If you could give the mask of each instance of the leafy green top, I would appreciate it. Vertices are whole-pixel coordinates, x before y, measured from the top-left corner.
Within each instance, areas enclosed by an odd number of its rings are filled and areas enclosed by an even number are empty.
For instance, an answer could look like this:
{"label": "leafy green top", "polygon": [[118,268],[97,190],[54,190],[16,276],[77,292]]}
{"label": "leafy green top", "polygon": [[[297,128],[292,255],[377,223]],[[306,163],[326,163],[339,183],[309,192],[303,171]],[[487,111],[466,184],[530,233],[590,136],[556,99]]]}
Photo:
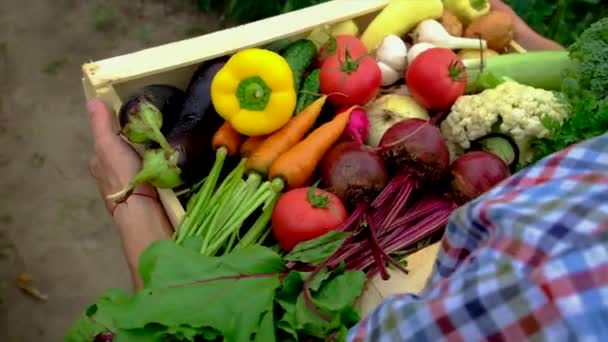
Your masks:
{"label": "leafy green top", "polygon": [[[220,257],[207,257],[167,240],[154,242],[140,257],[140,273],[144,287],[131,295],[115,289],[107,290],[72,326],[65,337],[67,342],[91,342],[99,333],[115,333],[114,341],[212,341],[222,337],[224,341],[295,341],[307,337],[343,339],[348,329],[360,319],[353,303],[363,290],[365,275],[362,271],[347,271],[342,268],[332,270],[324,269],[312,278],[310,274],[287,269],[284,260],[269,248],[258,246],[246,247]],[[332,232],[295,249],[284,259],[310,263],[322,260],[334,252],[345,239],[346,234]],[[302,288],[307,284],[312,304],[305,300]]]}
{"label": "leafy green top", "polygon": [[583,32],[577,41],[570,46],[569,50],[572,66],[567,72],[562,82],[562,93],[566,96],[570,106],[571,116],[561,125],[548,119],[544,124],[551,132],[550,137],[537,140],[533,144],[538,160],[554,152],[562,150],[573,144],[602,134],[608,131],[608,17],[596,22]]}

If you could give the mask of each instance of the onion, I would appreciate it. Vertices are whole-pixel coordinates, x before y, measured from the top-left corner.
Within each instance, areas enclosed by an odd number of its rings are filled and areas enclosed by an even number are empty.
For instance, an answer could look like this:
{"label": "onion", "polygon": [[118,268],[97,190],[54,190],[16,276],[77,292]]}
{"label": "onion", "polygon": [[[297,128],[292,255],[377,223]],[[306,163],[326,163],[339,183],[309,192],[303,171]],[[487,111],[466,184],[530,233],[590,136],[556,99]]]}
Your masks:
{"label": "onion", "polygon": [[486,192],[505,179],[511,176],[509,168],[505,162],[494,154],[483,151],[472,151],[464,154],[453,162],[450,167],[451,181],[451,187],[454,198],[459,204],[463,204],[476,198]]}

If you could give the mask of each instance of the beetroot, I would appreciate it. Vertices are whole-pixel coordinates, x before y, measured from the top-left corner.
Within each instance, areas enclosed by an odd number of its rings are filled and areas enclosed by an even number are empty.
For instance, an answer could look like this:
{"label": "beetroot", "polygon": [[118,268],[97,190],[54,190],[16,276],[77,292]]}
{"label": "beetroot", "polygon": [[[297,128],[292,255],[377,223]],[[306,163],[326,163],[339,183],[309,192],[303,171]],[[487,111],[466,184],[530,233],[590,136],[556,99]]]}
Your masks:
{"label": "beetroot", "polygon": [[323,185],[331,192],[335,194],[343,200],[347,204],[355,206],[362,202],[369,202],[378,195],[388,182],[387,172],[382,159],[372,152],[366,147],[354,141],[346,141],[337,144],[326,154],[320,164],[320,174]]}
{"label": "beetroot", "polygon": [[494,186],[511,175],[508,165],[502,159],[491,153],[483,151],[474,151],[466,153],[453,162],[450,168],[452,193],[457,203],[462,204],[474,199],[493,188]]}
{"label": "beetroot", "polygon": [[[433,194],[434,185],[447,178],[450,160],[450,156],[447,144],[436,126],[422,119],[407,119],[397,123],[388,129],[383,136],[376,154],[355,142],[340,143],[328,152],[320,166],[322,181],[330,190],[356,209],[338,230],[355,232],[345,242],[323,265],[331,267],[337,267],[344,262],[347,269],[367,270],[368,278],[379,272],[383,279],[389,279],[389,274],[386,267],[388,263],[407,273],[390,255],[410,247],[422,239],[429,237],[444,227],[456,204],[443,197]],[[392,179],[387,183],[387,171],[385,165],[392,171]]]}
{"label": "beetroot", "polygon": [[444,175],[449,166],[450,160],[450,154],[446,143],[438,127],[433,125],[427,121],[422,119],[413,118],[401,121],[391,126],[384,134],[381,139],[379,153],[389,165],[396,168],[397,172],[405,171],[415,175],[420,179],[435,182],[440,180]]}

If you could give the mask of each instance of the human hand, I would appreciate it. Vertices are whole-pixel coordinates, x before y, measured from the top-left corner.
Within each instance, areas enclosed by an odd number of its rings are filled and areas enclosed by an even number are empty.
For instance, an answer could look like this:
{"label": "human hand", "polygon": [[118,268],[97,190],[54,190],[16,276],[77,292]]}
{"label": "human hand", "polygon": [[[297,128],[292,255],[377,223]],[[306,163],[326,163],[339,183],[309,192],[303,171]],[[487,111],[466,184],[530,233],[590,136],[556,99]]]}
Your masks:
{"label": "human hand", "polygon": [[490,4],[491,9],[509,14],[513,21],[513,27],[515,39],[521,46],[530,51],[537,50],[563,50],[562,46],[555,42],[542,36],[532,29],[511,7],[500,0],[488,0]]}
{"label": "human hand", "polygon": [[516,36],[523,34],[528,30],[529,30],[529,26],[523,21],[511,7],[500,0],[489,0],[490,6],[492,10],[503,12],[510,15],[513,21],[514,29]]}
{"label": "human hand", "polygon": [[[87,108],[89,115],[90,130],[92,135],[94,146],[94,154],[90,161],[90,169],[91,173],[97,182],[98,189],[109,211],[115,206],[114,202],[105,198],[110,194],[117,192],[124,188],[129,182],[139,171],[141,167],[141,159],[137,153],[127,142],[122,139],[114,125],[114,114],[99,98],[93,98],[87,104]],[[141,185],[134,191],[152,196],[156,194],[154,188],[148,185]]]}

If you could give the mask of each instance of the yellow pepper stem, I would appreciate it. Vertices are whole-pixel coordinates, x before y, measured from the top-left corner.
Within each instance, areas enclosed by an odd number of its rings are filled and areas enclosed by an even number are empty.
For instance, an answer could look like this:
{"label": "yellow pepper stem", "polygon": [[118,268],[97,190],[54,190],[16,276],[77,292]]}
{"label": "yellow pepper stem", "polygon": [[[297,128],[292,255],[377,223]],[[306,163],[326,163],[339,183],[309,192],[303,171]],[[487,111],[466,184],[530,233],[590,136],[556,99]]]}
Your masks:
{"label": "yellow pepper stem", "polygon": [[253,76],[245,79],[240,82],[237,89],[236,95],[239,101],[241,109],[256,110],[260,111],[265,109],[270,98],[271,90],[261,77],[257,76]]}

